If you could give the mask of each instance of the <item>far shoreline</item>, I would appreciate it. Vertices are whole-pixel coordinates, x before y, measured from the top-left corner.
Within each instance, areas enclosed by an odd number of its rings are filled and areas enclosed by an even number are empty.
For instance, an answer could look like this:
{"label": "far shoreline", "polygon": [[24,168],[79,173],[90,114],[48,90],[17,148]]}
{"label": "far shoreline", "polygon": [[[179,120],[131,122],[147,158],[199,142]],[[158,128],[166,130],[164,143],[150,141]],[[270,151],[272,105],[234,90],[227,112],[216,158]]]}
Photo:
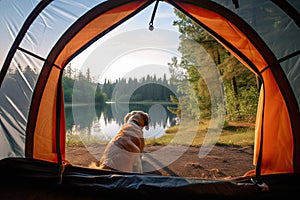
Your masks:
{"label": "far shoreline", "polygon": [[[178,103],[162,101],[133,101],[129,102],[117,101],[108,101],[103,104],[140,104],[149,105],[153,104],[170,105],[178,105]],[[75,107],[86,106],[97,105],[101,105],[101,103],[94,104],[82,103],[65,103],[64,106],[67,107]]]}

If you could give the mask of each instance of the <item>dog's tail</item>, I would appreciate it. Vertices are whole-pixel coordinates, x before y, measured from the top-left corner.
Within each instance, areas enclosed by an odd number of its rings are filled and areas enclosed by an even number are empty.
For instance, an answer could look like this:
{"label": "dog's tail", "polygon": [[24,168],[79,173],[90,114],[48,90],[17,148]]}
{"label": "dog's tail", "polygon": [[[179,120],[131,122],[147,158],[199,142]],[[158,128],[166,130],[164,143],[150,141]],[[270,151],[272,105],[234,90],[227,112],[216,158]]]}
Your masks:
{"label": "dog's tail", "polygon": [[101,169],[100,166],[97,166],[96,162],[91,162],[88,167],[90,168],[97,169]]}

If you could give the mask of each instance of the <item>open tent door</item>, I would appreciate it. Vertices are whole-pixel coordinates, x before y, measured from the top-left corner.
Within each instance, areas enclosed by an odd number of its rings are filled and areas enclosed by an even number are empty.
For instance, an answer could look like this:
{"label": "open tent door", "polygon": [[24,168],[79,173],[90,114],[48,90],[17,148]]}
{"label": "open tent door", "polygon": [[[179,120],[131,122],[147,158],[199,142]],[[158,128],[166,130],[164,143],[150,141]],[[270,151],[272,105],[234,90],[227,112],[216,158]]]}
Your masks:
{"label": "open tent door", "polygon": [[[242,198],[285,196],[282,192],[296,193],[298,185],[294,185],[288,180],[297,180],[300,168],[299,160],[300,148],[300,127],[298,79],[299,42],[299,4],[279,3],[275,1],[262,2],[258,1],[244,2],[234,1],[227,4],[209,1],[175,0],[166,2],[182,12],[206,29],[240,61],[262,79],[263,85],[257,116],[254,163],[256,170],[240,179],[225,181],[211,181],[188,178],[168,177],[94,170],[65,165],[66,155],[65,148],[66,128],[62,82],[63,71],[69,62],[93,43],[156,1],[136,0],[115,0],[100,2],[67,3],[53,0],[23,7],[19,4],[9,3],[6,7],[15,14],[4,13],[5,24],[13,39],[4,45],[8,50],[0,57],[4,59],[0,74],[1,94],[1,153],[1,175],[5,181],[1,182],[1,196],[9,197],[15,186],[27,195],[43,190],[43,197],[56,198],[53,191],[61,197],[72,198],[74,188],[90,198],[104,193],[107,198],[122,194],[130,196],[154,198],[163,194],[178,197],[186,197],[188,193],[192,198],[207,197],[213,198],[244,197]],[[264,15],[264,10],[271,10],[272,19],[281,19],[274,22],[283,23],[275,26],[262,18],[260,23],[253,25],[251,20],[257,15],[248,15],[250,11]],[[30,79],[21,69],[22,64],[30,64],[30,68],[39,75]],[[12,79],[17,80],[14,85],[17,91],[21,91],[19,99],[15,97],[8,86]],[[49,39],[49,43],[44,43],[44,38],[39,36],[41,23],[43,28],[42,36],[55,32]],[[15,23],[14,21],[20,18],[19,13],[29,17]],[[286,34],[285,42],[277,42],[282,34]],[[11,71],[17,72],[19,79],[13,79]],[[272,35],[266,34],[264,27],[269,28]],[[32,182],[34,187],[23,187]],[[7,157],[26,157],[13,159]],[[260,183],[269,184],[269,188]],[[18,28],[15,34],[14,25]]]}
{"label": "open tent door", "polygon": [[[257,133],[255,161],[259,163],[258,170],[264,174],[275,173],[294,172],[295,166],[299,165],[297,160],[299,153],[295,152],[293,148],[286,149],[287,146],[294,147],[294,142],[298,141],[297,136],[293,135],[293,130],[299,132],[296,123],[299,119],[299,109],[294,98],[288,98],[291,103],[287,103],[287,97],[293,93],[285,76],[283,70],[278,70],[280,69],[279,63],[273,54],[251,27],[246,25],[241,19],[230,12],[228,12],[217,5],[212,3],[207,3],[200,8],[192,3],[186,2],[182,3],[178,2],[177,6],[189,14],[197,21],[198,21],[205,27],[226,47],[242,62],[250,69],[252,69],[262,80],[264,87],[262,100],[263,104],[263,110],[258,110]],[[212,11],[218,10],[218,14]],[[274,118],[275,114],[277,117],[275,122]],[[281,87],[277,86],[279,82]],[[277,137],[277,141],[273,139]],[[296,107],[290,106],[295,105]]]}

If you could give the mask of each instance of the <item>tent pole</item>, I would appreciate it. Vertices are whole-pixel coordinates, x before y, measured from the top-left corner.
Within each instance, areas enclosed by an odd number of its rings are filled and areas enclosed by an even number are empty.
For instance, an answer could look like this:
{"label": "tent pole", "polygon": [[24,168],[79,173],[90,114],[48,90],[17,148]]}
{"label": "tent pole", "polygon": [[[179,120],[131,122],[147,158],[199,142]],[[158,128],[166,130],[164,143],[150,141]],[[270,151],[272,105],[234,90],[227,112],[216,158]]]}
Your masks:
{"label": "tent pole", "polygon": [[61,125],[60,121],[61,117],[61,101],[63,100],[62,97],[62,80],[63,70],[60,71],[60,72],[57,89],[56,109],[56,146],[57,160],[59,168],[59,179],[58,183],[61,184],[62,182],[62,178],[64,171],[64,166],[62,161],[61,144],[60,136],[61,134]]}
{"label": "tent pole", "polygon": [[153,23],[154,19],[157,9],[159,1],[160,0],[157,0],[154,7],[152,14],[151,19],[149,23],[149,29],[150,31],[154,30],[154,28]]}
{"label": "tent pole", "polygon": [[9,50],[9,51],[2,67],[0,71],[0,88],[7,72],[10,64],[16,52],[26,33],[30,26],[33,22],[38,16],[53,0],[44,0],[39,3],[30,14],[24,23],[18,34],[14,40],[14,42]]}

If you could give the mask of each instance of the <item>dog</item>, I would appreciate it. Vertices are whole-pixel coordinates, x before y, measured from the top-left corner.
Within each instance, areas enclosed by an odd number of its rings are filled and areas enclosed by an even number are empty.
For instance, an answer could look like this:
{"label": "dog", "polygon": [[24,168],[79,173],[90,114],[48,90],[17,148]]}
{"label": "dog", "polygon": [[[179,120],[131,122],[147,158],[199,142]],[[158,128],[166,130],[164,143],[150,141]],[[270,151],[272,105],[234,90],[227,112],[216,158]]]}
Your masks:
{"label": "dog", "polygon": [[128,113],[124,118],[124,123],[121,127],[117,134],[113,137],[107,145],[100,160],[100,167],[95,166],[95,163],[91,163],[90,167],[94,168],[110,170],[114,170],[128,172],[134,172],[143,173],[142,164],[142,153],[144,149],[145,143],[143,131],[144,127],[147,131],[149,128],[149,115],[142,111],[135,110]]}

